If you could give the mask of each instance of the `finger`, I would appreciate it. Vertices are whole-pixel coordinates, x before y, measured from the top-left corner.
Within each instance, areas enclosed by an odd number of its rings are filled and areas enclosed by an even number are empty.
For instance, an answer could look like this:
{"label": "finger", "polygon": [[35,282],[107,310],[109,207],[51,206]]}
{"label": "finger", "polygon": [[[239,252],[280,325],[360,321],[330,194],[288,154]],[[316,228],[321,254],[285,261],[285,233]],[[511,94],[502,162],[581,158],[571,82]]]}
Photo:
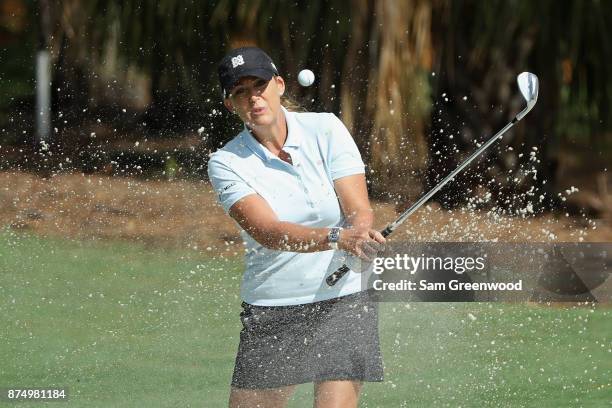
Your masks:
{"label": "finger", "polygon": [[361,258],[362,260],[363,261],[367,263],[372,263],[374,261],[374,257],[369,256],[364,254]]}
{"label": "finger", "polygon": [[361,259],[367,262],[373,262],[373,258],[371,254],[369,254],[364,250],[361,248],[357,248],[357,250],[355,254]]}
{"label": "finger", "polygon": [[374,241],[369,241],[371,242],[366,242],[361,245],[361,249],[369,254],[375,254],[379,251],[378,246],[381,244],[379,244]]}
{"label": "finger", "polygon": [[373,240],[371,240],[366,243],[369,247],[371,247],[375,252],[376,250],[376,255],[385,251],[385,245],[381,243],[377,242]]}
{"label": "finger", "polygon": [[384,249],[385,245],[383,244],[372,240],[366,243],[375,250],[377,251],[381,251]]}
{"label": "finger", "polygon": [[370,259],[373,260],[377,257],[378,253],[378,250],[375,248],[371,246],[366,244],[362,248],[363,253]]}
{"label": "finger", "polygon": [[380,243],[385,243],[386,241],[385,237],[378,231],[373,229],[371,230],[370,231],[370,237],[374,239],[376,241]]}

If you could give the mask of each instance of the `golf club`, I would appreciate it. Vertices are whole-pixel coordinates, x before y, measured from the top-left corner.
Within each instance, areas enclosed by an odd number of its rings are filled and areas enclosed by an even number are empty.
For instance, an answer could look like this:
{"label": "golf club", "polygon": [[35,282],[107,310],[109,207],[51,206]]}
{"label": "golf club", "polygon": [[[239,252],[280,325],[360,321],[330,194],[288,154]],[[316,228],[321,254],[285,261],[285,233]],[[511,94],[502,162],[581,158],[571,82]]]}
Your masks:
{"label": "golf club", "polygon": [[[449,174],[439,183],[404,212],[394,221],[380,232],[385,238],[392,233],[411,215],[478,156],[498,139],[502,138],[504,134],[526,115],[533,108],[537,101],[539,84],[537,76],[532,73],[524,72],[517,76],[518,86],[522,95],[527,102],[527,106],[520,112],[505,126],[472,154],[453,171]],[[326,278],[326,283],[330,286],[335,285],[350,269],[347,265],[343,265]]]}

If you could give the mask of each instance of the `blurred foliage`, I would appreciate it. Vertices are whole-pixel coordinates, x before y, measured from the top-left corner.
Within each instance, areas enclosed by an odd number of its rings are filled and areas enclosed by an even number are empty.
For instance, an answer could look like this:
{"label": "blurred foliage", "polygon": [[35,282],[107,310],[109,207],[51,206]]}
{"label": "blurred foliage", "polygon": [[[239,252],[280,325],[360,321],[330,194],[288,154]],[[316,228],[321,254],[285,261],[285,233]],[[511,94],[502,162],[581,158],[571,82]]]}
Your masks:
{"label": "blurred foliage", "polygon": [[[32,23],[32,13],[25,2],[14,0],[0,1],[0,127],[5,128],[14,126],[27,131],[32,129],[32,100],[34,89],[34,70],[33,59],[35,43],[35,32],[31,29]],[[9,141],[16,142],[20,134],[12,133]],[[0,141],[6,140],[3,136],[6,132],[2,131]],[[12,111],[17,111],[12,116],[8,113]]]}
{"label": "blurred foliage", "polygon": [[[289,93],[307,109],[338,112],[351,130],[370,168],[373,192],[404,198],[416,196],[421,187],[407,181],[419,180],[426,170],[430,184],[448,172],[475,143],[503,126],[523,103],[515,88],[515,74],[528,69],[540,76],[542,85],[539,105],[502,145],[492,151],[476,172],[463,180],[470,185],[482,184],[484,179],[496,179],[500,187],[492,190],[495,201],[504,202],[508,175],[520,173],[520,156],[534,145],[543,146],[537,172],[554,185],[560,150],[597,149],[610,153],[611,84],[606,77],[611,54],[609,22],[612,16],[612,2],[593,0],[537,1],[407,0],[304,1],[256,0],[179,1],[60,0],[52,2],[52,35],[50,46],[54,60],[53,104],[59,140],[79,128],[79,140],[89,137],[84,123],[104,115],[118,131],[161,138],[198,132],[211,150],[231,139],[240,125],[222,106],[217,83],[216,64],[229,49],[245,45],[258,45],[270,53],[289,85]],[[31,118],[33,83],[33,54],[39,6],[37,1],[7,0],[0,3],[0,60],[0,121],[5,128],[19,118]],[[128,85],[143,77],[148,97],[143,110],[122,114]],[[302,88],[296,84],[297,71],[308,66],[318,76],[314,87]],[[460,202],[464,193],[450,189],[445,192],[447,205]],[[32,129],[24,119],[20,126],[10,127],[14,135]],[[0,138],[11,141],[8,130]],[[526,181],[525,190],[535,183]]]}
{"label": "blurred foliage", "polygon": [[[592,165],[605,165],[606,156],[610,160],[610,130],[612,85],[606,78],[606,63],[611,60],[610,39],[612,32],[603,22],[612,18],[612,2],[574,0],[561,2],[544,0],[536,2],[494,0],[480,3],[459,0],[451,2],[441,2],[434,12],[432,31],[438,56],[434,70],[439,73],[433,82],[435,110],[432,116],[431,153],[442,151],[440,155],[431,154],[430,185],[446,174],[461,160],[461,155],[449,153],[456,150],[469,152],[476,141],[499,130],[524,104],[514,85],[516,73],[527,70],[538,74],[541,83],[539,101],[533,112],[494,149],[488,153],[489,160],[482,162],[476,170],[462,174],[458,183],[442,192],[441,199],[450,206],[465,200],[465,186],[487,185],[495,202],[503,203],[505,207],[523,205],[510,200],[529,198],[516,193],[530,191],[536,197],[542,192],[553,198],[559,170],[568,167],[561,150],[569,150],[573,159],[585,154],[590,157]],[[537,148],[538,162],[528,162],[533,147]],[[536,171],[537,177],[524,177],[527,169]],[[453,132],[461,136],[452,140],[446,136]],[[554,202],[541,202],[545,206],[555,206]],[[441,95],[451,92],[450,101]],[[604,153],[604,157],[593,157],[597,153]],[[594,171],[586,167],[582,171]],[[467,101],[460,100],[465,94]]]}

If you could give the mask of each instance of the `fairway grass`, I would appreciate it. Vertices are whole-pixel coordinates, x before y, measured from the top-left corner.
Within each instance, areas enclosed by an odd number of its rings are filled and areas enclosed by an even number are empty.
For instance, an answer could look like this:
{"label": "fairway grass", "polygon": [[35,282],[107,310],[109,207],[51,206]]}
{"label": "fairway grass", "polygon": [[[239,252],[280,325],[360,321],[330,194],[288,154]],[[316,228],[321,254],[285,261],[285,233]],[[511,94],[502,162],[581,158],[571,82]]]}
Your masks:
{"label": "fairway grass", "polygon": [[[0,387],[67,387],[71,398],[57,407],[226,407],[239,331],[241,258],[231,255],[222,257],[203,251],[157,249],[123,242],[86,242],[44,238],[4,230],[0,235]],[[381,303],[380,333],[385,365],[385,382],[364,385],[360,407],[484,407],[556,407],[563,406],[606,407],[612,394],[612,324],[607,306],[546,306],[525,304],[449,303]],[[299,386],[288,407],[312,407],[312,385]],[[18,407],[41,407],[41,403],[20,403]],[[1,400],[0,406],[13,406]]]}

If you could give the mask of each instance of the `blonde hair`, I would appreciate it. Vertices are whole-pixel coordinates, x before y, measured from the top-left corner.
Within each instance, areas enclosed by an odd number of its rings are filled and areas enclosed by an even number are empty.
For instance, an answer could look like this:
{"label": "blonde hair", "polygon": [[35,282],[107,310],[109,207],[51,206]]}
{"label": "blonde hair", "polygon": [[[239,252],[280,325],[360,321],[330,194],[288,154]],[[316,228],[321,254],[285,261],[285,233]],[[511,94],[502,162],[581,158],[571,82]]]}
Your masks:
{"label": "blonde hair", "polygon": [[302,106],[298,103],[291,97],[286,94],[285,94],[281,96],[281,105],[287,109],[288,111],[297,112],[307,112],[307,109]]}

